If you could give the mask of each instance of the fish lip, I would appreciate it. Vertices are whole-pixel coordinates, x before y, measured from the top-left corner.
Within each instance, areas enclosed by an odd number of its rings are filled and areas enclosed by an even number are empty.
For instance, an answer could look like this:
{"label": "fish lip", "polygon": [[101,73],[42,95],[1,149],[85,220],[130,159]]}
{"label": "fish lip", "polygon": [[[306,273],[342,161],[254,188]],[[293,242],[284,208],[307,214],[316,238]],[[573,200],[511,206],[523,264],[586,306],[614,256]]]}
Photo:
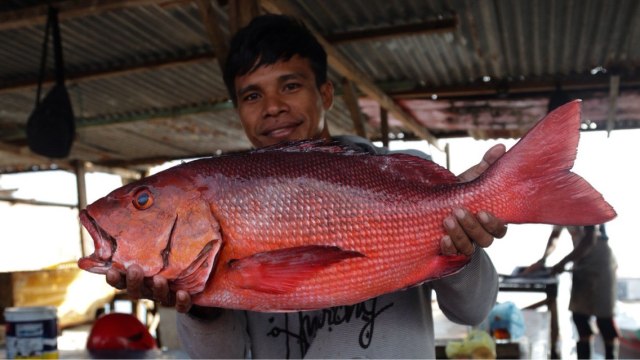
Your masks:
{"label": "fish lip", "polygon": [[112,263],[111,259],[117,248],[117,244],[115,240],[111,235],[98,225],[96,221],[89,213],[86,209],[82,209],[79,214],[80,221],[81,223],[89,233],[94,242],[94,253],[79,260],[80,267],[90,267],[89,271],[104,274],[111,267]]}

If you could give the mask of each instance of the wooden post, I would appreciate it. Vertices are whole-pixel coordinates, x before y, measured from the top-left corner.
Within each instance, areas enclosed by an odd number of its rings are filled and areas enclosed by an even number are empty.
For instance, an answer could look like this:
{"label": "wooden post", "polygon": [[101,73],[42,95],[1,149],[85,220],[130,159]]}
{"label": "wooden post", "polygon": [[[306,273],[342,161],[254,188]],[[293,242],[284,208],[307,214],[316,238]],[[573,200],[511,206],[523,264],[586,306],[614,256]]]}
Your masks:
{"label": "wooden post", "polygon": [[620,76],[618,75],[612,75],[610,79],[609,100],[609,108],[607,118],[607,137],[609,137],[611,132],[615,126],[617,106],[617,102],[619,94]]}
{"label": "wooden post", "polygon": [[259,6],[256,0],[230,0],[228,5],[229,21],[229,31],[232,36],[241,28],[249,24],[250,21],[255,17],[259,15]]}
{"label": "wooden post", "polygon": [[389,143],[389,133],[388,116],[388,112],[386,108],[380,107],[380,127],[382,142],[384,147],[388,149]]}
{"label": "wooden post", "polygon": [[354,125],[354,130],[358,136],[366,138],[366,134],[362,117],[362,115],[357,99],[356,90],[352,82],[348,78],[343,78],[342,82],[343,90],[343,98],[346,104],[351,116],[352,121]]}
{"label": "wooden post", "polygon": [[450,164],[450,155],[451,157],[450,150],[450,144],[446,142],[444,150],[446,158],[446,169],[450,170],[451,169]]}
{"label": "wooden post", "polygon": [[[85,177],[86,171],[85,163],[81,161],[74,161],[75,168],[76,180],[78,200],[78,210],[80,211],[86,208],[87,204],[86,187],[86,181]],[[85,242],[85,232],[81,224],[79,229],[80,233],[80,237],[81,253],[83,257],[88,255]]]}
{"label": "wooden post", "polygon": [[220,28],[219,21],[216,19],[215,12],[211,4],[210,0],[196,0],[203,19],[203,25],[214,50],[215,55],[220,67],[221,71],[224,71],[224,67],[228,52],[228,41],[224,36]]}

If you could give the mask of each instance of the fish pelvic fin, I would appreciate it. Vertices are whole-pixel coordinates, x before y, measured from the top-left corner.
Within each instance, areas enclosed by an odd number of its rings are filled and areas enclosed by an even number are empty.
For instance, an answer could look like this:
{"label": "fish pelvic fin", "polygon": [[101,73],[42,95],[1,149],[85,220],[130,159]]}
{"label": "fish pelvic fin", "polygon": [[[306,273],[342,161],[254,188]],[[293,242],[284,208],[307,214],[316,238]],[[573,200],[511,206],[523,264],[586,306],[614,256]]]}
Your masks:
{"label": "fish pelvic fin", "polygon": [[615,210],[604,199],[602,195],[580,176],[570,171],[576,158],[581,117],[580,100],[575,100],[556,109],[541,120],[515,145],[506,153],[485,173],[487,181],[503,189],[502,193],[506,193],[508,205],[501,215],[498,205],[494,214],[509,223],[542,223],[562,225],[592,225],[607,222],[616,216]]}
{"label": "fish pelvic fin", "polygon": [[231,260],[228,264],[228,278],[236,287],[272,294],[281,294],[293,291],[304,281],[312,277],[318,272],[334,264],[350,258],[365,257],[362,253],[354,251],[346,251],[334,246],[310,245],[276,250],[254,254],[248,257],[236,260]]}

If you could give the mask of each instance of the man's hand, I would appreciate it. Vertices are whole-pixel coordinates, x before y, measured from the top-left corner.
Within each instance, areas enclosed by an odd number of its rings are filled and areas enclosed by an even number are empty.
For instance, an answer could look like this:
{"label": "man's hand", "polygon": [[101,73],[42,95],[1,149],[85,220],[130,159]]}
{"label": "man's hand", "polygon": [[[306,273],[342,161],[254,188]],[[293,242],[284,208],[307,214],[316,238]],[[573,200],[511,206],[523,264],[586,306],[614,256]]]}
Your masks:
{"label": "man's hand", "polygon": [[126,289],[129,296],[133,299],[145,298],[159,302],[163,305],[168,306],[175,306],[176,311],[184,313],[188,311],[192,305],[190,296],[186,291],[180,290],[173,292],[170,289],[167,281],[164,277],[157,275],[151,278],[145,278],[142,269],[137,265],[131,265],[127,270],[126,277],[114,269],[109,269],[106,275],[106,280],[109,285],[119,289]]}
{"label": "man's hand", "polygon": [[518,275],[527,276],[534,274],[541,271],[545,269],[545,259],[541,259],[536,262],[530,265],[521,271]]}
{"label": "man's hand", "polygon": [[[447,234],[441,239],[441,247],[443,254],[450,255],[463,254],[470,257],[475,251],[475,246],[479,246],[485,248],[489,246],[493,243],[494,238],[501,238],[506,234],[507,228],[505,224],[490,213],[486,211],[481,211],[475,216],[466,209],[460,208],[453,209],[452,215],[444,219],[444,224]],[[503,144],[498,144],[489,149],[485,154],[481,162],[467,170],[459,176],[459,179],[464,182],[473,180],[481,174],[492,164],[505,153],[506,150]]]}
{"label": "man's hand", "polygon": [[484,172],[492,164],[506,152],[506,147],[502,144],[497,144],[490,148],[484,155],[482,160],[477,164],[462,173],[458,177],[461,182],[465,182],[470,181],[476,178]]}

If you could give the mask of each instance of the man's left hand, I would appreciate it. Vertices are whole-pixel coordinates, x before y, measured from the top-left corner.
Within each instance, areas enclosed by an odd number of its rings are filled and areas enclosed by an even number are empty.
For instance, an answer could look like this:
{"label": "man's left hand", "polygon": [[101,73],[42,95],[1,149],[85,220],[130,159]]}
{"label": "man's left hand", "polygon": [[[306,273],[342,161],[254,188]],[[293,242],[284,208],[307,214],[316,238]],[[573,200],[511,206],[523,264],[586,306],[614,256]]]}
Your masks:
{"label": "man's left hand", "polygon": [[[453,210],[452,215],[444,219],[444,225],[447,233],[441,241],[441,247],[443,254],[448,255],[464,254],[470,256],[474,253],[476,245],[485,248],[489,246],[493,243],[494,238],[501,238],[506,234],[507,226],[500,220],[487,211],[479,211],[476,216],[470,213],[467,209],[461,208],[457,208]],[[492,164],[505,153],[506,149],[502,144],[494,146],[487,151],[483,157],[482,161],[469,169],[460,175],[459,179],[464,182],[473,180],[481,174]]]}

